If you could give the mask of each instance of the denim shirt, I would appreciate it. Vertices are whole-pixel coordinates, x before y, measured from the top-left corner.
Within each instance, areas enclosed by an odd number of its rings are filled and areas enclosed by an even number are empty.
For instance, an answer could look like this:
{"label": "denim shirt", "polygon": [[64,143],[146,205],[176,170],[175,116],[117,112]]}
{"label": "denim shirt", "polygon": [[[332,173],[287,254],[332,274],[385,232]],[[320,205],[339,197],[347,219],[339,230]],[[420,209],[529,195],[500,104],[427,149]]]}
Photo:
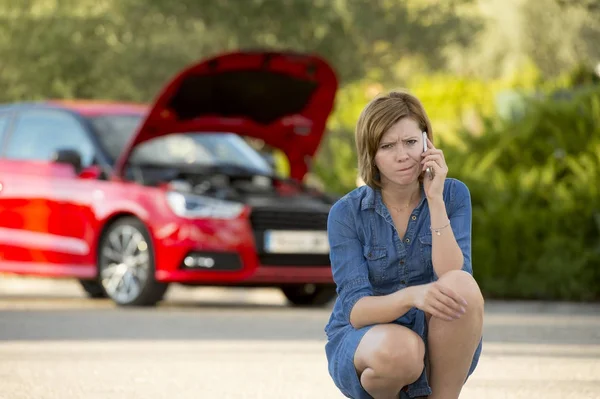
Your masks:
{"label": "denim shirt", "polygon": [[[357,301],[366,296],[387,295],[406,287],[429,283],[437,280],[432,261],[432,233],[430,229],[430,215],[426,197],[421,184],[421,201],[410,215],[405,236],[400,238],[394,225],[391,215],[382,201],[380,190],[374,190],[367,186],[359,187],[343,197],[331,208],[328,220],[328,234],[330,246],[330,257],[333,277],[338,295],[330,319],[325,328],[328,338],[350,323],[350,313]],[[462,269],[472,274],[471,255],[471,224],[472,214],[469,190],[463,182],[452,178],[447,178],[444,185],[443,197],[453,232],[464,257]],[[404,325],[411,323],[411,317],[416,309],[413,308],[396,321]]]}

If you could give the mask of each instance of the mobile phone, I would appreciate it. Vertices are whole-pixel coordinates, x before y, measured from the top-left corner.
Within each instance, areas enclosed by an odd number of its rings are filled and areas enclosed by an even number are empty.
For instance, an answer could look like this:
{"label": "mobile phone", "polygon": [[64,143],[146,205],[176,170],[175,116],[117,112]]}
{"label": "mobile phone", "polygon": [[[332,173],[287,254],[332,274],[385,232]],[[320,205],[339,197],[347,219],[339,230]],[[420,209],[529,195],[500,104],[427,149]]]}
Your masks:
{"label": "mobile phone", "polygon": [[[427,147],[427,134],[424,130],[422,133],[423,139],[423,152],[426,152],[428,148]],[[427,176],[431,179],[433,179],[433,175],[430,167],[427,167],[426,171],[425,172]]]}

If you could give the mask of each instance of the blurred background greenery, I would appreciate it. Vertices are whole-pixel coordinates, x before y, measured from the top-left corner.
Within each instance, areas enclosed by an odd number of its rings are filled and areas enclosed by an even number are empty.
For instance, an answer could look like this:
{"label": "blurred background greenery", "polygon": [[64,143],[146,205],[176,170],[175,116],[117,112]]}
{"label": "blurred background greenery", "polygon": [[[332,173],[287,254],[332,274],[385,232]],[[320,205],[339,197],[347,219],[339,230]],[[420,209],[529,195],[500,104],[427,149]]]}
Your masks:
{"label": "blurred background greenery", "polygon": [[360,110],[377,92],[406,86],[423,100],[433,122],[436,145],[444,149],[452,176],[465,181],[471,189],[473,205],[473,259],[475,274],[487,297],[537,299],[600,300],[600,45],[600,0],[217,0],[201,2],[193,0],[0,0],[0,102],[57,98],[103,99],[150,102],[167,79],[191,62],[228,50],[266,48],[315,52],[327,59],[340,75],[340,89],[327,134],[312,167],[310,179],[338,196],[356,187],[356,160],[353,131]]}

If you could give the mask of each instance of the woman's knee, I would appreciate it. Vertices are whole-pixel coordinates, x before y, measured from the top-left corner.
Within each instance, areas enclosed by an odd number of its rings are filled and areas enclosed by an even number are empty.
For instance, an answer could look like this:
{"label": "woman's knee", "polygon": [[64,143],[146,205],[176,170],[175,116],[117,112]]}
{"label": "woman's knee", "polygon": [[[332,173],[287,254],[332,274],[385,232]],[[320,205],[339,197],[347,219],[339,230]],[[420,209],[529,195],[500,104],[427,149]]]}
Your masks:
{"label": "woman's knee", "polygon": [[462,270],[454,270],[445,273],[439,280],[441,282],[463,297],[467,302],[469,311],[470,310],[477,313],[483,313],[484,301],[481,291],[476,281],[471,274]]}
{"label": "woman's knee", "polygon": [[423,340],[414,332],[404,327],[396,325],[382,325],[373,327],[367,334],[372,333],[370,338],[366,334],[365,351],[360,351],[360,344],[357,353],[363,359],[357,359],[357,367],[361,362],[365,369],[369,368],[373,370],[372,378],[379,378],[400,380],[408,384],[419,378],[424,368],[424,357],[425,349]]}

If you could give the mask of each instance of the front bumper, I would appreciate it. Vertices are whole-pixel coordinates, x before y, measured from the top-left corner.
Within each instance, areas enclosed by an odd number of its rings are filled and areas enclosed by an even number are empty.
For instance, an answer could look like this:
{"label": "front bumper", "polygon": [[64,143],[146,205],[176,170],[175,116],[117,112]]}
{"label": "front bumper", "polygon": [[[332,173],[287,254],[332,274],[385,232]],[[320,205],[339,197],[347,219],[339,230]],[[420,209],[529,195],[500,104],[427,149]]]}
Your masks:
{"label": "front bumper", "polygon": [[[237,220],[180,220],[155,227],[153,234],[156,257],[156,280],[164,282],[177,282],[195,284],[264,284],[303,283],[333,283],[328,254],[280,254],[266,253],[263,249],[262,235],[266,229],[271,229],[276,226],[257,223],[245,214]],[[285,229],[301,228],[305,226],[292,225],[288,220],[287,224],[279,223]]]}

